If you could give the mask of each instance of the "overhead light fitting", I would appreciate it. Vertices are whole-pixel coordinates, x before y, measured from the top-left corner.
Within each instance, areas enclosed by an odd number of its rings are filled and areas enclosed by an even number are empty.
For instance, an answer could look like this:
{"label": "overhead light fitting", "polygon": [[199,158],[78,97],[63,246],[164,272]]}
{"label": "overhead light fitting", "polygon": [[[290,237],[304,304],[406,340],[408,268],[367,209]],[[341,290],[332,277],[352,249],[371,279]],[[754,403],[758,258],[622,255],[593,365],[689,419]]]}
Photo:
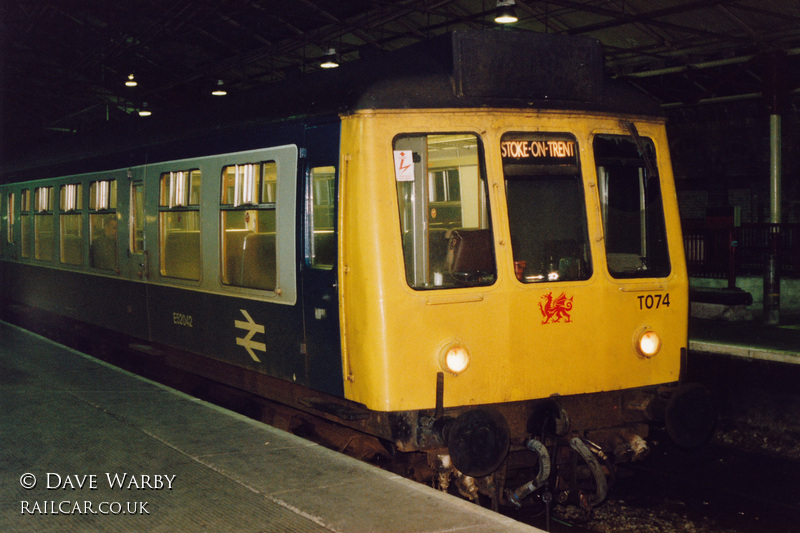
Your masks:
{"label": "overhead light fitting", "polygon": [[224,96],[228,93],[227,92],[224,87],[224,83],[223,80],[218,80],[216,86],[216,87],[212,92],[211,94],[215,96]]}
{"label": "overhead light fitting", "polygon": [[494,21],[499,24],[508,24],[517,22],[518,20],[515,9],[515,0],[498,0],[497,5],[497,9]]}
{"label": "overhead light fitting", "polygon": [[147,102],[144,102],[142,106],[138,112],[139,116],[144,117],[150,116],[152,113],[148,107]]}
{"label": "overhead light fitting", "polygon": [[324,58],[320,66],[320,67],[328,69],[335,68],[339,66],[337,59],[336,48],[330,48],[324,53]]}
{"label": "overhead light fitting", "polygon": [[137,86],[137,82],[134,78],[134,74],[129,74],[125,84],[128,87],[133,87]]}

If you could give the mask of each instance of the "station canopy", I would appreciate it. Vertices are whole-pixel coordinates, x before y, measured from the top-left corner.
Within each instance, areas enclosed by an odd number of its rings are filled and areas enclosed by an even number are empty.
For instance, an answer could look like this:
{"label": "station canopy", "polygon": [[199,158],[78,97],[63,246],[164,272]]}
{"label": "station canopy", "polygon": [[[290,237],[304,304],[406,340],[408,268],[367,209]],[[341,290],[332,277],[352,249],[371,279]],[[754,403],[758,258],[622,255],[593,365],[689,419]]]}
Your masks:
{"label": "station canopy", "polygon": [[[135,0],[117,3],[104,0],[4,0],[0,5],[0,138],[4,156],[24,147],[138,118],[143,108],[156,113],[174,109],[202,109],[227,96],[212,96],[212,91],[241,92],[321,70],[323,61],[333,60],[340,64],[364,60],[457,30],[493,29],[497,31],[551,33],[591,37],[601,43],[605,74],[628,82],[666,109],[715,102],[760,98],[774,94],[796,96],[800,91],[800,2],[783,0],[463,0],[232,0],[213,2],[197,0]],[[512,4],[519,21],[502,25],[494,21],[499,4]]]}

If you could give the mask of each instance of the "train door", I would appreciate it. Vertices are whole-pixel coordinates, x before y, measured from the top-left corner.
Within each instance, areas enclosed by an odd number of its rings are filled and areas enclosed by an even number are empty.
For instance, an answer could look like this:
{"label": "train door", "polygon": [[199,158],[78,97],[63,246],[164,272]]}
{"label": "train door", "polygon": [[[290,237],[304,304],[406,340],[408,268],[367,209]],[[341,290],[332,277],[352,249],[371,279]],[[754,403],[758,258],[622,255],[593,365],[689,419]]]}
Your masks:
{"label": "train door", "polygon": [[337,277],[337,204],[339,127],[337,123],[307,128],[306,134],[306,156],[303,188],[304,192],[303,229],[302,299],[304,323],[304,349],[310,387],[340,396],[343,394]]}
{"label": "train door", "polygon": [[148,270],[147,251],[145,247],[145,234],[144,229],[145,217],[144,194],[144,185],[142,181],[133,181],[131,184],[129,204],[129,231],[128,240],[129,260],[128,271],[131,278],[135,280],[146,280],[148,277]]}
{"label": "train door", "polygon": [[[120,252],[119,257],[121,263],[128,262],[120,265],[120,271],[123,276],[134,281],[147,281],[149,276],[148,252],[146,247],[145,230],[144,182],[138,178],[130,182],[127,196],[120,194],[119,212],[124,218],[127,213],[127,224],[120,223],[119,228],[126,228],[126,233],[119,235],[118,244]],[[148,338],[150,334],[147,299],[148,299],[148,284],[142,283],[122,283],[117,289],[127,302],[124,311],[126,319],[126,330],[132,332],[134,336],[141,338]]]}

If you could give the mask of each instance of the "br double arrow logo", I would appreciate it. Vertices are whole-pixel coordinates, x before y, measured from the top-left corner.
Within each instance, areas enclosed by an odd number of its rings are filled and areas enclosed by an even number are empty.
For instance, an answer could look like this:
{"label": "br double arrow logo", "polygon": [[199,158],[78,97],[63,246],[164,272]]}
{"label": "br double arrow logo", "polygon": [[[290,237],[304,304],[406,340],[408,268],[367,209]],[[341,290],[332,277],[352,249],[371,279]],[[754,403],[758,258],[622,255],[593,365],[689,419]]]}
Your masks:
{"label": "br double arrow logo", "polygon": [[235,327],[247,331],[247,334],[243,337],[237,337],[236,344],[244,347],[253,360],[260,363],[260,359],[255,354],[254,349],[266,353],[266,347],[264,343],[254,341],[253,338],[256,334],[262,334],[266,331],[264,325],[258,324],[254,321],[247,311],[240,310],[247,321],[235,320]]}

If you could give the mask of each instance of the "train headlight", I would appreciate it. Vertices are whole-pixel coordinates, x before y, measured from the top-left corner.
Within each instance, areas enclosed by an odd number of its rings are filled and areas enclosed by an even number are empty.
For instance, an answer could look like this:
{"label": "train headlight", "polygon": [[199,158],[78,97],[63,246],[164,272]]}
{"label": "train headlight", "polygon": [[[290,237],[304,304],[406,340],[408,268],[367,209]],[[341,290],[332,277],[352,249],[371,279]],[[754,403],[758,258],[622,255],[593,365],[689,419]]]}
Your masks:
{"label": "train headlight", "polygon": [[446,345],[441,351],[439,357],[439,362],[440,366],[444,371],[457,376],[468,368],[470,361],[470,354],[466,347],[461,342],[453,342]]}
{"label": "train headlight", "polygon": [[637,353],[646,358],[650,358],[656,355],[660,351],[662,342],[660,337],[654,330],[647,328],[643,328],[638,334],[635,339],[635,346]]}

